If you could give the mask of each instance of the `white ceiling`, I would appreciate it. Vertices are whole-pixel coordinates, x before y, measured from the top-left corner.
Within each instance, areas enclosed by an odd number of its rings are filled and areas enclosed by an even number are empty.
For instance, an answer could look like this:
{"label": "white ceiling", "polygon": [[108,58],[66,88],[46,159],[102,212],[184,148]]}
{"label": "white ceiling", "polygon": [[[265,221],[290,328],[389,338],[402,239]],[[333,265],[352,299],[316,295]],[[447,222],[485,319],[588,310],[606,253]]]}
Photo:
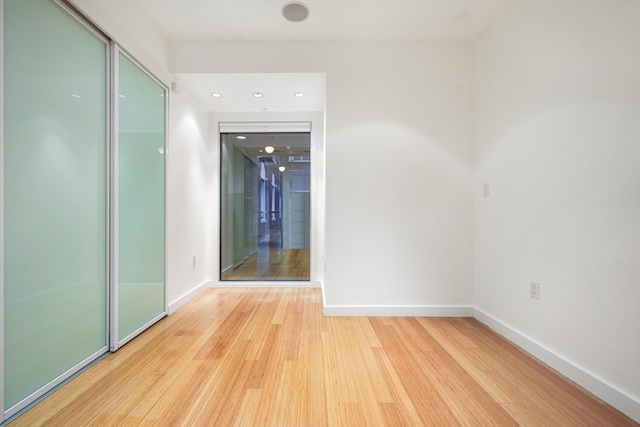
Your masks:
{"label": "white ceiling", "polygon": [[[472,39],[492,21],[511,0],[303,0],[310,10],[309,18],[299,23],[288,22],[282,15],[282,9],[290,0],[136,0],[169,41],[286,40],[398,40],[453,39]],[[325,76],[321,74],[177,74],[179,85],[196,97],[208,111],[317,111],[324,110]],[[258,100],[250,95],[257,91],[264,93],[264,97]],[[304,98],[295,98],[292,94],[298,91],[306,92]],[[222,98],[214,99],[209,94],[215,91],[223,94]],[[108,1],[104,0],[83,0],[88,1]]]}
{"label": "white ceiling", "polygon": [[[262,74],[192,74],[175,74],[179,85],[193,95],[207,111],[227,111],[231,112],[246,111],[323,111],[325,103],[325,75],[321,73],[294,73]],[[256,98],[252,95],[255,91],[263,94],[263,98]],[[220,93],[223,97],[215,98],[211,96],[212,92]],[[294,97],[295,92],[303,92],[305,97]]]}
{"label": "white ceiling", "polygon": [[151,18],[170,40],[335,40],[466,39],[472,38],[480,31],[505,7],[509,0],[301,0],[308,6],[310,13],[307,19],[298,23],[288,22],[282,15],[282,8],[290,0],[138,0]]}

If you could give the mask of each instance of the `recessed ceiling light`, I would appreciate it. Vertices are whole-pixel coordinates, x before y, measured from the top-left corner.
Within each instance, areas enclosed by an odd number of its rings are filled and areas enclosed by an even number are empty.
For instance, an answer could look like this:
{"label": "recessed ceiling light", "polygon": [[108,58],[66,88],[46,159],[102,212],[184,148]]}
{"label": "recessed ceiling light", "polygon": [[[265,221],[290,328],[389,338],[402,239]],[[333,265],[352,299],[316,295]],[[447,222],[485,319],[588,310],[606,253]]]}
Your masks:
{"label": "recessed ceiling light", "polygon": [[301,98],[299,97],[304,97],[305,95],[305,93],[303,92],[295,92],[294,95],[296,97]]}
{"label": "recessed ceiling light", "polygon": [[258,92],[254,92],[252,95],[257,98],[262,98],[264,96],[263,93]]}
{"label": "recessed ceiling light", "polygon": [[282,172],[284,172],[286,168],[285,166],[279,166],[279,170]]}
{"label": "recessed ceiling light", "polygon": [[211,97],[217,98],[221,98],[222,96],[222,94],[217,92],[213,92],[209,95],[211,95]]}
{"label": "recessed ceiling light", "polygon": [[247,138],[247,137],[242,135],[238,135],[237,137],[236,135],[236,139],[242,140],[246,140]]}
{"label": "recessed ceiling light", "polygon": [[305,20],[309,15],[309,9],[306,5],[302,3],[297,1],[293,1],[288,3],[283,6],[282,11],[284,18],[291,22],[300,22]]}

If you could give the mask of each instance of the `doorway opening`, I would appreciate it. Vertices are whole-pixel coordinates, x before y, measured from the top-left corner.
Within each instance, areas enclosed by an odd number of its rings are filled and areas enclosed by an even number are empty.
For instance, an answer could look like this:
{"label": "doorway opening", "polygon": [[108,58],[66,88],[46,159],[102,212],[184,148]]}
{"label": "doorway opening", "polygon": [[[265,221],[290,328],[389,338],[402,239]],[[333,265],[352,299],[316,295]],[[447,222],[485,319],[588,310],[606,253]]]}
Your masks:
{"label": "doorway opening", "polygon": [[220,222],[220,277],[222,281],[310,281],[311,191],[311,165],[310,132],[244,132],[240,133],[221,133]]}

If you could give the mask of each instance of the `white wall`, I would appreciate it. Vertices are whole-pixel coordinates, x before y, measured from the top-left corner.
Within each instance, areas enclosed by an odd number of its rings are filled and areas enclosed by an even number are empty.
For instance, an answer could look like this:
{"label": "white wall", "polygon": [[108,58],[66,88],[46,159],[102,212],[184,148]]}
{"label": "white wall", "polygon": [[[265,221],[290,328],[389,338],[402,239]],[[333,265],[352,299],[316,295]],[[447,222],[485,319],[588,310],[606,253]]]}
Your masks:
{"label": "white wall", "polygon": [[[356,313],[387,314],[462,314],[457,309],[448,313],[431,311],[432,306],[468,306],[472,301],[471,97],[471,49],[466,43],[391,43],[379,42],[363,45],[347,44],[337,49],[328,61],[327,126],[327,239],[326,303],[331,313],[341,314],[354,312],[339,307],[365,307]],[[377,306],[390,307],[376,312],[368,308]],[[419,308],[407,312],[405,306]]]}
{"label": "white wall", "polygon": [[[166,214],[167,300],[170,312],[174,311],[196,293],[208,286],[212,276],[214,255],[212,238],[213,196],[214,155],[208,132],[208,115],[190,95],[184,92],[177,94],[170,91],[169,106],[169,128],[166,157]],[[168,86],[174,81],[167,64],[166,41],[139,5],[119,2],[99,2],[76,0],[75,5],[96,24]],[[193,267],[193,254],[197,264]]]}
{"label": "white wall", "polygon": [[[212,238],[216,224],[213,221],[213,213],[218,205],[214,199],[214,176],[217,170],[214,158],[213,144],[208,137],[208,115],[197,107],[195,100],[186,93],[172,94],[170,101],[170,109],[169,144],[167,162],[167,297],[171,312],[192,297],[194,293],[211,284],[214,264],[214,242]],[[195,254],[197,263],[192,263]]]}
{"label": "white wall", "polygon": [[472,299],[471,93],[472,55],[470,44],[462,42],[174,42],[170,47],[171,70],[175,72],[327,72],[326,143],[327,199],[325,296],[328,313],[373,313],[380,306],[386,314],[403,314],[430,311],[431,306],[470,306]]}
{"label": "white wall", "polygon": [[[613,1],[609,2],[514,2],[481,36],[476,45],[475,97],[476,101],[474,294],[479,317],[517,340],[574,379],[635,418],[640,418],[640,2]],[[529,298],[529,281],[541,283],[540,300]],[[483,197],[483,184],[490,183],[490,197]]]}
{"label": "white wall", "polygon": [[472,300],[471,91],[471,49],[469,44],[454,42],[230,42],[204,43],[174,42],[170,47],[171,69],[176,72],[327,72],[326,140],[327,198],[325,295],[328,312],[372,312],[378,307],[390,308],[384,312],[408,313],[405,307],[427,313],[432,306],[469,306]]}

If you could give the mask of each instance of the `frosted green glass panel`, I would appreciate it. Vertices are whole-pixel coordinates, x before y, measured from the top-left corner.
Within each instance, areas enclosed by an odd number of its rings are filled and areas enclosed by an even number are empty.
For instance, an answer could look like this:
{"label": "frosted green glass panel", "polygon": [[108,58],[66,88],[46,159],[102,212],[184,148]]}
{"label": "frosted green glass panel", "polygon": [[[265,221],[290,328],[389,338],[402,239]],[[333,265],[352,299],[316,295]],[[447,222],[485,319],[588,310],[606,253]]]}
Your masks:
{"label": "frosted green glass panel", "polygon": [[4,0],[4,89],[4,202],[5,357],[4,362],[5,410],[102,349],[106,347],[106,162],[106,44],[52,2],[44,0]]}
{"label": "frosted green glass panel", "polygon": [[119,54],[119,154],[118,158],[119,202],[119,238],[118,317],[118,339],[122,340],[165,311],[164,204],[165,93],[164,89],[123,54]]}

